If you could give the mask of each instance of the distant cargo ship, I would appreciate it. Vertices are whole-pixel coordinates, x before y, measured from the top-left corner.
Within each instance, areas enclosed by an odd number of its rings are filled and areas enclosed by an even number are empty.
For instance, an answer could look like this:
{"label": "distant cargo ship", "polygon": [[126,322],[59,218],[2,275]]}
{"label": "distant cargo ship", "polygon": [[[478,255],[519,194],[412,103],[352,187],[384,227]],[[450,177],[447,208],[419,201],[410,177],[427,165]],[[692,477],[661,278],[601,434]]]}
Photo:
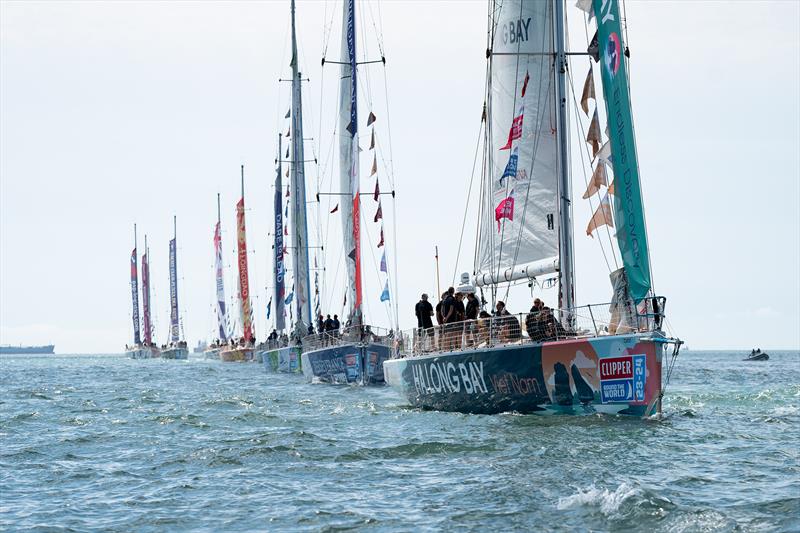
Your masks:
{"label": "distant cargo ship", "polygon": [[54,345],[32,346],[22,346],[0,345],[0,354],[54,354]]}

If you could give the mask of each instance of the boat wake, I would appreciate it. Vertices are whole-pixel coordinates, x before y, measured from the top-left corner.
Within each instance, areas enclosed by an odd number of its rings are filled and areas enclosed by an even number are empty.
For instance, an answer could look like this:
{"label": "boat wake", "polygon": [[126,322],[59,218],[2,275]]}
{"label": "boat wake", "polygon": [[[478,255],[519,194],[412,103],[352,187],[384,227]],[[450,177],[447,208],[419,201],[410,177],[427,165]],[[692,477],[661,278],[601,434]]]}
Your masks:
{"label": "boat wake", "polygon": [[608,516],[617,513],[624,502],[634,497],[639,494],[639,490],[625,483],[623,483],[612,491],[605,489],[599,489],[593,484],[585,490],[579,489],[577,493],[565,497],[559,498],[557,505],[557,510],[562,510],[573,509],[583,507],[591,507],[598,508],[604,515]]}

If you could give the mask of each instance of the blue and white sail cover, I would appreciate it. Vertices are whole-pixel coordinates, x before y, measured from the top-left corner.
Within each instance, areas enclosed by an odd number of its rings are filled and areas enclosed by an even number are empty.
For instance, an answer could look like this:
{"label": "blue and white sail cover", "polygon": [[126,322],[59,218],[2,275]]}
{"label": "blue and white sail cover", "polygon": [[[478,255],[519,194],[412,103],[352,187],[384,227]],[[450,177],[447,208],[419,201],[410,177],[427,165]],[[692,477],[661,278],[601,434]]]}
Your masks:
{"label": "blue and white sail cover", "polygon": [[476,268],[476,282],[480,285],[488,284],[552,272],[557,269],[559,251],[558,210],[558,151],[556,131],[557,122],[553,50],[553,3],[544,1],[508,0],[494,3],[492,52],[487,92],[488,108],[487,122],[490,133],[486,156],[487,173],[483,187],[479,246]]}

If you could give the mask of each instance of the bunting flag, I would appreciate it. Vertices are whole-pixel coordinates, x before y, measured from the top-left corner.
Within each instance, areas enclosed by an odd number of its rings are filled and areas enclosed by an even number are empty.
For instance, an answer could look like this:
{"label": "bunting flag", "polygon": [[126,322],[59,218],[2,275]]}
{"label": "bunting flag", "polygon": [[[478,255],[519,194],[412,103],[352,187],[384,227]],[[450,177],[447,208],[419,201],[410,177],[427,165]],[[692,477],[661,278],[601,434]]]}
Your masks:
{"label": "bunting flag", "polygon": [[599,192],[600,186],[607,185],[607,176],[605,164],[599,161],[594,171],[587,188],[582,198],[587,199],[591,196]]}
{"label": "bunting flag", "polygon": [[[290,187],[291,186],[287,185],[286,194],[285,192],[285,197],[290,197]],[[287,176],[288,174],[288,168],[287,170]]]}
{"label": "bunting flag", "polygon": [[576,7],[588,14],[589,18],[588,20],[591,21],[594,16],[594,12],[592,4],[592,0],[577,0],[575,7]]}
{"label": "bunting flag", "polygon": [[[289,175],[289,169],[287,166],[287,169],[285,173],[285,177],[288,177]],[[288,195],[288,189],[287,191],[287,197]]]}
{"label": "bunting flag", "polygon": [[375,133],[373,128],[371,135],[371,141],[369,149],[372,150],[375,148]]}
{"label": "bunting flag", "polygon": [[612,182],[609,187],[607,192],[610,194],[616,195],[615,188],[615,182]]}
{"label": "bunting flag", "polygon": [[526,73],[521,93],[521,95],[524,99],[525,96],[530,77],[528,72],[526,70]]}
{"label": "bunting flag", "polygon": [[388,279],[385,284],[384,288],[380,296],[380,301],[382,302],[390,300],[389,290],[388,285]]}
{"label": "bunting flag", "polygon": [[370,176],[375,175],[377,172],[377,158],[375,155],[374,158],[373,163],[371,171]]}
{"label": "bunting flag", "polygon": [[596,158],[601,162],[608,164],[612,164],[612,158],[610,141],[606,141],[597,153]]}
{"label": "bunting flag", "polygon": [[382,213],[382,207],[380,201],[378,207],[378,208],[374,218],[374,222],[377,223],[377,221],[382,219],[383,218]]}
{"label": "bunting flag", "polygon": [[348,255],[348,256],[351,260],[355,261],[356,254],[356,250],[354,248]]}
{"label": "bunting flag", "polygon": [[508,177],[516,179],[518,162],[518,147],[514,147],[510,156],[508,162],[502,175],[499,181],[501,186],[503,186],[503,180]]}
{"label": "bunting flag", "polygon": [[586,138],[586,142],[592,146],[592,158],[594,158],[599,150],[602,139],[602,135],[599,124],[597,109],[595,108]]}
{"label": "bunting flag", "polygon": [[287,200],[284,212],[284,217],[287,218],[288,218],[288,213],[289,203]]}
{"label": "bunting flag", "polygon": [[285,225],[284,228],[284,236],[288,236],[288,225]]}
{"label": "bunting flag", "polygon": [[386,273],[388,273],[386,258],[386,253],[384,249],[380,264],[380,271]]}
{"label": "bunting flag", "polygon": [[287,139],[290,138],[290,134],[291,132],[290,127],[288,130],[287,128],[287,132],[286,135],[285,135]]}
{"label": "bunting flag", "polygon": [[380,235],[380,241],[377,246],[379,248],[384,246],[384,235],[383,226],[381,226]]}
{"label": "bunting flag", "polygon": [[594,59],[595,63],[599,62],[600,57],[599,54],[599,49],[598,32],[596,31],[589,44],[587,48],[587,53]]}
{"label": "bunting flag", "polygon": [[593,231],[601,226],[606,225],[613,228],[614,226],[610,201],[607,193],[605,194],[588,225],[586,232],[588,236],[592,236]]}
{"label": "bunting flag", "polygon": [[329,212],[332,214],[337,212],[339,208],[339,204],[337,203],[333,209]]}
{"label": "bunting flag", "polygon": [[500,220],[504,218],[508,219],[513,222],[514,208],[514,204],[513,189],[509,196],[500,202],[500,204],[496,207],[495,212],[495,219],[497,223],[498,227],[498,232],[500,232],[501,225]]}
{"label": "bunting flag", "polygon": [[289,119],[291,115],[291,108],[289,108],[286,113],[284,118]]}
{"label": "bunting flag", "polygon": [[294,296],[294,294],[292,291],[286,298],[284,302],[287,306],[291,304],[293,300]]}
{"label": "bunting flag", "polygon": [[346,306],[347,302],[347,290],[345,290],[343,301],[343,307]]}
{"label": "bunting flag", "polygon": [[367,126],[369,126],[373,124],[376,120],[376,117],[373,112],[370,112],[368,118],[367,122]]}
{"label": "bunting flag", "polygon": [[379,199],[380,192],[378,179],[376,177],[376,181],[374,193],[373,197],[375,201],[378,201]]}
{"label": "bunting flag", "polygon": [[519,110],[518,116],[513,119],[511,128],[509,132],[507,144],[499,149],[501,150],[506,150],[511,148],[513,140],[521,138],[522,134],[524,111],[524,105]]}
{"label": "bunting flag", "polygon": [[288,159],[290,154],[290,150],[288,146],[287,147],[285,155],[285,159]]}
{"label": "bunting flag", "polygon": [[272,297],[270,297],[270,299],[267,305],[266,313],[266,317],[268,321],[270,319],[272,302]]}
{"label": "bunting flag", "polygon": [[587,117],[589,116],[588,109],[588,100],[591,99],[596,101],[596,97],[594,84],[593,77],[593,70],[591,64],[584,85],[580,103],[583,110]]}

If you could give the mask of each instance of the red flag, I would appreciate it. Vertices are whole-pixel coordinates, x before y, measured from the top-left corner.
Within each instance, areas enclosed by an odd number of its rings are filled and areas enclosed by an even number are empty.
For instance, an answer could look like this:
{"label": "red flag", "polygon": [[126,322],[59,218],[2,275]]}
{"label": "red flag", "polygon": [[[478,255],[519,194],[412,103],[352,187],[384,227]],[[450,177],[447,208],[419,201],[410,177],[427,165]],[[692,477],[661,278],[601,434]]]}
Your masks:
{"label": "red flag", "polygon": [[[288,198],[290,195],[290,187],[291,186],[287,185],[287,188],[285,196],[286,197]],[[288,170],[287,171],[288,173]]]}
{"label": "red flag", "polygon": [[501,227],[500,220],[504,218],[508,219],[513,221],[514,207],[514,196],[509,196],[500,202],[500,204],[496,207],[495,212],[495,218],[498,225],[498,233]]}
{"label": "red flag", "polygon": [[381,227],[380,234],[380,241],[377,246],[379,248],[383,246],[384,246],[384,236],[383,227]]}
{"label": "red flag", "polygon": [[529,80],[529,74],[526,70],[526,75],[524,81],[521,93],[522,98],[523,97],[525,96]]}
{"label": "red flag", "polygon": [[380,202],[376,213],[374,218],[374,222],[377,223],[378,219],[382,219],[382,207]]}
{"label": "red flag", "polygon": [[285,225],[284,228],[284,235],[287,236],[288,236],[288,226]]}
{"label": "red flag", "polygon": [[373,199],[378,202],[380,193],[379,187],[379,183],[376,177],[376,182]]}
{"label": "red flag", "polygon": [[521,138],[522,134],[523,121],[524,113],[524,107],[521,107],[518,116],[513,119],[511,128],[509,132],[507,144],[503,147],[500,148],[500,150],[505,150],[510,149],[512,145],[512,141]]}
{"label": "red flag", "polygon": [[330,212],[332,214],[338,211],[339,207],[338,202],[336,205]]}

